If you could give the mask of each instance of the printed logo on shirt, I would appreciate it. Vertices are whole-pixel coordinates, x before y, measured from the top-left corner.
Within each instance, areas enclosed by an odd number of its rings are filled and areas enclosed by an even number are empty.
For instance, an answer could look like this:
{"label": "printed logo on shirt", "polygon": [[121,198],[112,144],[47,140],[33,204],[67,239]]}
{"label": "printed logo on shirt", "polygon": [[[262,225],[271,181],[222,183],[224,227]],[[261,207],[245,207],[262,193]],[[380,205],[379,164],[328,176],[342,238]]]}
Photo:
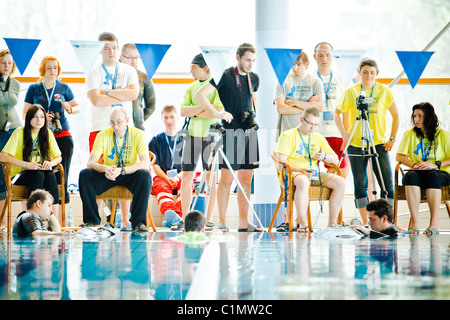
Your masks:
{"label": "printed logo on shirt", "polygon": [[374,114],[378,113],[378,107],[379,97],[372,97],[373,101],[369,106],[368,113],[370,113]]}
{"label": "printed logo on shirt", "polygon": [[[428,150],[429,146],[429,142],[427,143],[424,142],[424,145],[422,145],[423,140],[416,145],[416,149],[413,153],[422,158],[422,160],[426,161],[429,160],[436,160],[435,153],[436,155],[437,146],[437,142],[435,141],[433,141],[431,148],[431,150]],[[428,155],[428,156],[422,152],[424,151],[429,154]],[[427,157],[427,159],[424,158]]]}
{"label": "printed logo on shirt", "polygon": [[[119,164],[119,157],[117,152],[115,146],[113,146],[110,152],[107,156],[108,159],[115,161],[117,166],[121,166],[121,164]],[[122,158],[123,162],[124,165],[126,166],[130,164],[129,161],[131,152],[131,148],[127,145],[126,144]]]}

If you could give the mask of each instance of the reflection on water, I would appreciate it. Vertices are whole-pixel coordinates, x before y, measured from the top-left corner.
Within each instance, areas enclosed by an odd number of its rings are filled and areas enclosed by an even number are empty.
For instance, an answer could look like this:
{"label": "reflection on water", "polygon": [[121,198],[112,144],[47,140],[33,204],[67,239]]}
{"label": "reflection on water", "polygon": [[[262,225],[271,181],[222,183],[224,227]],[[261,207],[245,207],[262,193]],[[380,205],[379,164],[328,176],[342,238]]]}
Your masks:
{"label": "reflection on water", "polygon": [[[207,261],[218,266],[218,299],[435,299],[450,299],[450,234],[442,234],[432,240],[423,235],[395,240],[377,240],[333,241],[321,240],[304,234],[232,233],[227,237],[233,237],[233,241],[219,242],[218,249],[220,253],[214,256],[217,261]],[[189,244],[173,241],[174,232],[157,232],[143,236],[123,232],[118,236],[107,239],[85,239],[78,237],[70,239],[46,238],[8,241],[6,236],[0,237],[0,299],[120,299],[181,300],[185,299],[194,277],[198,277],[201,283],[202,274],[196,274],[200,259],[207,243]]]}

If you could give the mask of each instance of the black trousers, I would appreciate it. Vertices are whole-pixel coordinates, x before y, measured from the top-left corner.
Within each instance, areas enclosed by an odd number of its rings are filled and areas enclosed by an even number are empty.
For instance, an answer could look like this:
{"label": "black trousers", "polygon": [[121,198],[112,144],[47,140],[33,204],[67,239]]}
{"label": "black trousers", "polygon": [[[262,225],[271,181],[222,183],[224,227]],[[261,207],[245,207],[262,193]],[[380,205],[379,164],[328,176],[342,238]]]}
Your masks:
{"label": "black trousers", "polygon": [[422,187],[420,188],[424,189],[441,189],[442,186],[450,185],[450,175],[447,171],[429,170],[416,170],[407,172],[403,178],[403,185],[405,186],[409,185]]}
{"label": "black trousers", "polygon": [[146,224],[146,218],[148,207],[148,202],[150,194],[152,182],[149,170],[139,170],[134,173],[125,175],[119,175],[114,182],[106,178],[104,174],[88,168],[81,171],[79,177],[79,191],[82,202],[83,210],[83,222],[88,224],[99,225],[101,221],[98,210],[98,206],[96,200],[96,196],[101,194],[106,191],[115,186],[125,186],[133,195],[131,207],[131,223],[133,228],[141,224]]}
{"label": "black trousers", "polygon": [[[70,136],[66,136],[64,137],[56,138],[56,141],[61,152],[62,159],[61,164],[64,168],[65,180],[65,203],[69,203],[70,199],[70,195],[68,191],[67,192],[69,174],[70,172],[70,168],[73,152],[74,147],[73,138]],[[58,183],[60,181],[60,175],[58,171],[56,174]]]}
{"label": "black trousers", "polygon": [[56,177],[54,172],[50,171],[30,170],[24,170],[20,175],[16,182],[13,184],[18,185],[24,185],[29,187],[30,193],[37,189],[44,189],[52,195],[54,199],[54,204],[59,204],[59,195],[57,181]]}

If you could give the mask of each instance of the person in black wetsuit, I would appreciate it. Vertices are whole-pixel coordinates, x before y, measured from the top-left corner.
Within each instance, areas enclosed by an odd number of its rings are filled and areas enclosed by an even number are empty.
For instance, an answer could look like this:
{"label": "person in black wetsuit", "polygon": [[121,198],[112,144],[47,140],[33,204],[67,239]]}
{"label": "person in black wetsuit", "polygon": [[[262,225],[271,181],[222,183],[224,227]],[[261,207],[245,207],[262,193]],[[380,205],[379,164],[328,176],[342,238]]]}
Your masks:
{"label": "person in black wetsuit", "polygon": [[[54,199],[50,193],[41,189],[37,189],[31,193],[27,201],[27,211],[24,211],[19,214],[13,226],[13,235],[20,237],[58,235],[67,235],[72,233],[72,230],[61,231],[61,228],[56,218],[52,213],[53,209],[52,208]],[[47,221],[48,227],[43,223]]]}
{"label": "person in black wetsuit", "polygon": [[383,199],[379,199],[369,202],[366,207],[368,213],[369,221],[368,221],[370,228],[364,226],[356,225],[352,225],[351,227],[361,232],[366,236],[370,236],[371,239],[376,238],[397,238],[405,235],[400,231],[397,228],[393,223],[393,207],[387,200]]}

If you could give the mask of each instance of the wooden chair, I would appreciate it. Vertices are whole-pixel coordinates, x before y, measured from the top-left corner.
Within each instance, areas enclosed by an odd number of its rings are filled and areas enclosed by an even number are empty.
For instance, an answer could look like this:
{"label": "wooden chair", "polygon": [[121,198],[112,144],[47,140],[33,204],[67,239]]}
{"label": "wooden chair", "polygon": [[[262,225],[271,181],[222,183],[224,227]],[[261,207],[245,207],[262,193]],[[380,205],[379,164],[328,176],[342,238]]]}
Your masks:
{"label": "wooden chair", "polygon": [[[115,214],[118,199],[119,200],[132,200],[133,195],[126,187],[122,186],[116,186],[96,197],[97,199],[108,200],[113,200],[113,204],[111,213],[110,222],[114,226]],[[156,232],[156,227],[150,210],[150,206],[148,207],[147,224],[148,229],[151,226],[154,232]],[[156,157],[153,153],[149,151],[150,165],[153,165],[156,159]],[[102,157],[99,161],[103,161]]]}
{"label": "wooden chair", "polygon": [[[0,162],[3,166],[4,173],[6,186],[7,190],[7,197],[0,216],[0,224],[2,223],[6,210],[7,212],[7,228],[8,232],[11,232],[12,222],[11,220],[12,216],[12,201],[27,201],[30,193],[28,186],[18,185],[12,184],[11,169],[11,164]],[[61,215],[62,227],[66,227],[65,204],[65,189],[64,170],[63,166],[59,163],[57,167],[60,172],[61,181],[59,185],[58,184],[59,197],[61,204]]]}
{"label": "wooden chair", "polygon": [[[292,175],[292,170],[291,166],[287,163],[282,163],[278,161],[273,157],[272,158],[274,161],[280,164],[284,164],[286,171],[283,167],[281,174],[284,176],[287,170],[288,180],[287,203],[287,210],[286,214],[288,218],[289,228],[289,232],[292,232],[293,220],[293,214],[294,198],[295,186],[293,182]],[[332,190],[326,187],[322,188],[318,186],[310,186],[309,191],[309,201],[329,200],[330,195]],[[285,195],[284,186],[279,185],[281,190],[279,199],[276,207],[270,224],[267,232],[271,232],[277,216],[281,203],[285,201]],[[331,167],[326,172],[332,173],[333,169],[337,175],[341,176],[340,170],[335,164],[326,164]],[[310,204],[308,204],[307,213],[308,224],[308,228],[311,233],[312,229]],[[343,217],[343,209],[341,208],[338,218],[338,223],[342,225]]]}
{"label": "wooden chair", "polygon": [[[402,168],[400,163],[397,163],[395,170],[395,174],[394,197],[394,224],[397,225],[398,209],[398,201],[401,200],[407,201],[406,197],[405,186],[399,184],[403,180],[404,172]],[[446,205],[447,212],[450,219],[450,203],[449,205],[450,197],[450,186],[445,186],[441,188],[442,194],[441,198],[441,202]],[[421,203],[427,202],[426,191],[427,190],[421,189]]]}

